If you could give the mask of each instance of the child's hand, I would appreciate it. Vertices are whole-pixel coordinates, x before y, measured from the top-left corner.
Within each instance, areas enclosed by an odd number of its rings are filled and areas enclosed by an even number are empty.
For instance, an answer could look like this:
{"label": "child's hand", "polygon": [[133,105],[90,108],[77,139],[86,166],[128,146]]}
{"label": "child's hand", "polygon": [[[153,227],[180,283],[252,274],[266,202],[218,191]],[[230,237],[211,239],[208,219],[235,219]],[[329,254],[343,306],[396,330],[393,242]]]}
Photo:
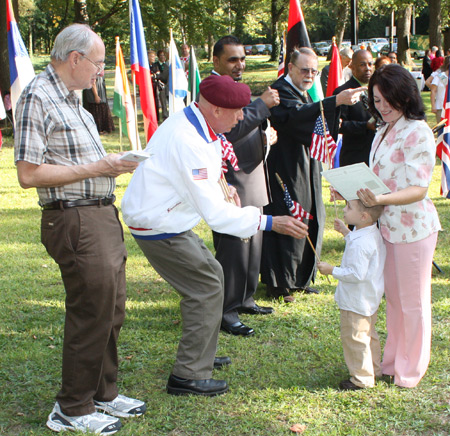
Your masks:
{"label": "child's hand", "polygon": [[344,235],[346,235],[348,232],[349,234],[349,229],[348,229],[343,221],[337,218],[334,221],[334,229],[340,233]]}
{"label": "child's hand", "polygon": [[320,261],[317,265],[318,265],[318,268],[321,274],[327,275],[332,274],[333,268],[335,268],[331,265],[325,262]]}

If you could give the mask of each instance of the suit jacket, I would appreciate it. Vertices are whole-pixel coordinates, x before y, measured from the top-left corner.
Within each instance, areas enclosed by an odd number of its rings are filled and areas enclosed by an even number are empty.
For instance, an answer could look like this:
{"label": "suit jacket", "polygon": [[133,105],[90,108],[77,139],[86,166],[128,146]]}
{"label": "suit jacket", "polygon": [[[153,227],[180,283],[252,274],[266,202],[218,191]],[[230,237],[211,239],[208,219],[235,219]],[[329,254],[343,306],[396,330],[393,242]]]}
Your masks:
{"label": "suit jacket", "polygon": [[226,175],[227,182],[236,187],[241,200],[242,206],[251,205],[261,207],[268,203],[268,197],[264,165],[264,160],[265,150],[263,138],[264,133],[263,129],[266,125],[266,120],[270,115],[270,111],[261,99],[256,99],[247,106],[243,108],[244,115],[244,119],[237,124],[226,136],[232,144],[238,160],[239,171],[234,171],[228,162],[228,171]]}
{"label": "suit jacket", "polygon": [[[342,121],[339,132],[343,134],[343,141],[339,159],[341,166],[349,165],[355,163],[364,162],[369,165],[369,156],[372,142],[376,131],[367,129],[367,121],[371,118],[371,114],[366,110],[361,102],[359,102],[352,106],[340,105],[340,114]],[[357,88],[361,86],[357,80],[352,75],[352,78],[336,89],[333,94],[336,95],[342,91],[348,89]]]}

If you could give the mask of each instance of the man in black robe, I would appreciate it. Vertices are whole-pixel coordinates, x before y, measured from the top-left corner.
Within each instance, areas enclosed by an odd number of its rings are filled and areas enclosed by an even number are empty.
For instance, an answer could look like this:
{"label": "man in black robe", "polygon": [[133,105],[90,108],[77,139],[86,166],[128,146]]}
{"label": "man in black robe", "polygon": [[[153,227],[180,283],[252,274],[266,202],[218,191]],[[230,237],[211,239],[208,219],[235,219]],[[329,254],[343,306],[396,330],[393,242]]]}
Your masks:
{"label": "man in black robe", "polygon": [[[264,207],[264,213],[275,215],[284,215],[287,211],[283,192],[277,182],[275,172],[279,175],[285,184],[293,200],[298,202],[307,211],[313,215],[313,219],[308,221],[309,235],[318,255],[320,256],[325,220],[325,208],[322,200],[321,175],[322,166],[320,162],[310,158],[310,146],[315,123],[320,114],[319,102],[313,103],[307,92],[313,85],[318,67],[317,57],[313,50],[303,47],[291,55],[288,75],[279,79],[271,87],[279,91],[280,105],[271,109],[271,121],[278,134],[278,143],[271,149],[268,159],[269,177],[272,196],[272,203]],[[264,234],[261,264],[261,281],[266,284],[268,294],[276,298],[282,295],[287,303],[294,299],[289,293],[295,290],[302,290],[308,292],[318,292],[308,286],[316,273],[316,260],[314,252],[306,239],[298,240],[280,235]],[[352,105],[359,101],[359,95],[364,88],[343,90],[340,94],[323,100],[324,113],[330,132],[335,138],[339,127],[339,105]]]}

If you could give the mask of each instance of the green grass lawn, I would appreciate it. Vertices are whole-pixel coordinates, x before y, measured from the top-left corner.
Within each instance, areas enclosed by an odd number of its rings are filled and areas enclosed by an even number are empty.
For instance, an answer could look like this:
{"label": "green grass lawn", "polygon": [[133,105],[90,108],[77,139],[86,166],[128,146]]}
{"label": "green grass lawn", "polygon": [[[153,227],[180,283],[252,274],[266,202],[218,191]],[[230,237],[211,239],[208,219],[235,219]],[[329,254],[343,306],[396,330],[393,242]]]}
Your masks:
{"label": "green grass lawn", "polygon": [[[142,418],[125,420],[121,435],[133,436],[150,435],[197,436],[289,435],[293,424],[304,425],[304,435],[418,435],[450,435],[450,308],[449,275],[450,271],[449,202],[439,196],[440,167],[436,166],[429,194],[437,206],[443,227],[434,259],[444,273],[433,270],[433,337],[431,362],[428,372],[416,389],[401,389],[380,381],[373,390],[341,392],[336,389],[341,380],[348,377],[339,337],[339,313],[333,298],[336,281],[332,279],[330,285],[322,275],[317,277],[316,285],[321,291],[320,295],[296,295],[296,302],[290,305],[266,300],[262,286],[256,294],[258,304],[275,306],[275,314],[267,317],[242,316],[242,320],[256,330],[256,336],[246,339],[220,334],[218,355],[229,355],[233,361],[233,365],[213,375],[228,380],[231,389],[226,395],[210,398],[168,396],[165,385],[173,364],[181,331],[179,297],[151,268],[126,228],[125,233],[129,257],[127,266],[128,288],[127,317],[121,334],[119,347],[120,365],[119,384],[122,393],[146,400],[149,410]],[[40,211],[35,190],[23,190],[18,186],[13,159],[12,139],[7,137],[0,155],[1,182],[0,187],[0,303],[0,436],[51,435],[45,424],[59,386],[64,320],[64,291],[58,268],[40,243]],[[331,263],[339,263],[344,247],[342,237],[333,230],[334,207],[328,200],[328,190],[325,182],[324,197],[328,215],[322,258]],[[383,344],[386,337],[384,300],[379,311],[378,330]],[[118,206],[131,176],[122,174],[117,180]],[[103,138],[108,152],[118,151],[118,132]],[[196,229],[212,250],[211,233],[204,223]],[[273,64],[264,74],[275,76]],[[258,72],[250,69],[246,77]]]}

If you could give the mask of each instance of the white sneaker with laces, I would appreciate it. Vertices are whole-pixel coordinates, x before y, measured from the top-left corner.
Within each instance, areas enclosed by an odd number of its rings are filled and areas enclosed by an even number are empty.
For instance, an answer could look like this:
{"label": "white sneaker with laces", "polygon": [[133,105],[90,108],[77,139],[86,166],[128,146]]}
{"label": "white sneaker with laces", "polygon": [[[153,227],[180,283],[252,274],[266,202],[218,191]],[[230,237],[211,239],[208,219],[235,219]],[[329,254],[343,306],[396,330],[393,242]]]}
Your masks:
{"label": "white sneaker with laces", "polygon": [[80,431],[84,433],[90,432],[96,434],[104,434],[108,435],[116,433],[120,429],[122,425],[119,419],[102,413],[95,412],[91,414],[79,416],[66,416],[61,410],[58,402],[56,402],[54,407],[47,420],[47,425],[52,431],[59,432],[68,430],[73,431]]}
{"label": "white sneaker with laces", "polygon": [[107,402],[103,402],[94,400],[95,408],[101,410],[113,416],[126,418],[131,417],[141,416],[146,411],[146,407],[145,403],[139,400],[127,397],[119,394],[114,400]]}

